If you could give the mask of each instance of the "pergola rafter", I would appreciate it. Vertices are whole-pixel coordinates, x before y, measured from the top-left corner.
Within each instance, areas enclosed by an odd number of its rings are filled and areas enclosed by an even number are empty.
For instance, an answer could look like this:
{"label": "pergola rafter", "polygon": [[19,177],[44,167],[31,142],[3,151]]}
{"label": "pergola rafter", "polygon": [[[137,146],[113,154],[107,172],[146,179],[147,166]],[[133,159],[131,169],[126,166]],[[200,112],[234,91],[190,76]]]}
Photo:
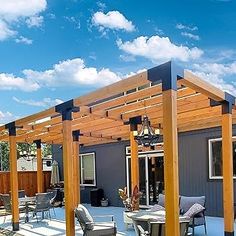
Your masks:
{"label": "pergola rafter", "polygon": [[[74,235],[74,221],[71,212],[78,202],[78,191],[73,195],[73,183],[70,187],[70,182],[79,183],[74,160],[80,144],[87,146],[106,143],[110,143],[122,140],[130,140],[131,146],[132,186],[138,183],[137,153],[138,149],[131,131],[137,130],[140,123],[140,116],[147,115],[153,127],[161,127],[164,141],[165,181],[170,185],[166,186],[167,207],[166,236],[174,235],[179,236],[178,215],[178,170],[177,131],[182,132],[206,128],[221,126],[223,117],[223,135],[224,145],[229,147],[232,140],[232,135],[226,132],[231,128],[231,122],[236,124],[235,98],[194,75],[190,72],[175,67],[172,62],[169,62],[115,83],[83,96],[71,100],[41,112],[17,120],[0,128],[0,141],[10,141],[12,166],[11,179],[17,180],[15,173],[16,161],[15,154],[15,142],[34,142],[39,139],[41,143],[58,144],[63,144],[63,157],[65,177],[66,219],[66,229],[68,235]],[[229,207],[232,203],[232,173],[223,173],[225,190],[224,195],[224,207],[228,209],[225,214],[225,232],[233,236],[232,213]],[[17,230],[18,218],[15,198],[17,189],[13,189],[13,207],[14,211],[13,220],[13,227]],[[224,148],[223,153],[224,164],[231,168],[232,163],[227,158],[228,153]],[[80,135],[73,142],[72,132]],[[37,147],[38,156],[41,156],[39,143]],[[38,177],[39,183],[42,183],[39,170]],[[73,163],[68,161],[73,155]],[[12,127],[16,130],[12,133]]]}

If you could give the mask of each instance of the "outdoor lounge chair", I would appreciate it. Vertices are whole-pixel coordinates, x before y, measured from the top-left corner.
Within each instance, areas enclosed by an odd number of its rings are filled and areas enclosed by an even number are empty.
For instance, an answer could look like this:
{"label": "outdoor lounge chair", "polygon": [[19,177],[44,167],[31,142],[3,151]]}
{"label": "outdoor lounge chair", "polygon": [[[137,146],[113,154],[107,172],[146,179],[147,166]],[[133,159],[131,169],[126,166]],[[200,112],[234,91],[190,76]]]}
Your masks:
{"label": "outdoor lounge chair", "polygon": [[[138,231],[139,229],[140,236],[165,236],[165,222],[161,221],[150,221],[149,224],[149,230],[147,231],[144,230],[141,225],[137,225]],[[180,236],[187,236],[188,234],[188,230],[189,220],[185,219],[187,220],[182,220],[180,223]]]}
{"label": "outdoor lounge chair", "polygon": [[93,218],[92,217],[88,211],[83,205],[79,204],[77,208],[75,210],[75,216],[79,222],[84,234],[82,235],[87,236],[109,236],[116,235],[117,230],[116,225],[116,223],[115,223],[112,215],[94,216],[95,217],[103,217],[103,218],[107,217],[111,217],[111,221],[109,222],[94,222]]}
{"label": "outdoor lounge chair", "polygon": [[[193,236],[194,236],[194,231],[195,227],[200,226],[204,226],[205,232],[206,235],[207,233],[206,225],[205,212],[205,196],[193,197],[181,196],[180,199],[180,208],[181,214],[186,215],[186,214],[191,208],[192,207],[197,204],[202,206],[201,210],[196,209],[196,213],[192,212],[189,213],[193,215],[192,216],[188,214],[187,216],[191,217],[191,220],[189,226],[190,227],[192,228]],[[194,209],[191,210],[194,211]]]}
{"label": "outdoor lounge chair", "polygon": [[38,220],[37,213],[40,212],[42,213],[42,219],[44,219],[44,213],[47,212],[50,219],[51,219],[50,210],[51,207],[49,193],[37,193],[36,196],[36,205],[29,206],[29,210],[30,208],[33,212],[33,216],[35,215],[38,223]]}
{"label": "outdoor lounge chair", "polygon": [[[7,214],[8,215],[11,215],[12,214],[11,209],[11,198],[9,194],[0,194],[0,199],[3,203],[5,212],[4,213],[4,222],[2,223],[5,223],[6,219]],[[19,212],[21,213],[25,212],[25,207],[23,206],[19,206]]]}

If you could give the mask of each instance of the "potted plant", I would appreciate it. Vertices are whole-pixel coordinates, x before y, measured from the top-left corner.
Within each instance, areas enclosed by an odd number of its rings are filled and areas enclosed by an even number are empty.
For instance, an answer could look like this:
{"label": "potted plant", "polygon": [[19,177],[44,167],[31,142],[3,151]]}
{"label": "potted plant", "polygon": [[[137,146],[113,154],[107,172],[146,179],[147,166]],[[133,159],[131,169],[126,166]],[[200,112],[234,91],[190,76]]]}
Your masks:
{"label": "potted plant", "polygon": [[142,194],[139,190],[137,185],[136,185],[133,190],[132,194],[129,198],[127,192],[127,187],[123,188],[125,189],[120,189],[118,190],[120,198],[122,199],[124,206],[127,209],[125,210],[131,212],[135,210],[139,210],[139,200]]}
{"label": "potted plant", "polygon": [[101,200],[101,206],[103,207],[107,207],[108,205],[108,199],[106,198],[107,199],[103,198]]}
{"label": "potted plant", "polygon": [[132,220],[130,217],[130,216],[135,213],[133,212],[139,210],[139,200],[142,194],[139,190],[137,186],[138,185],[136,185],[133,190],[132,194],[129,198],[127,192],[127,188],[121,189],[118,190],[120,198],[122,199],[124,206],[126,210],[123,213],[123,217],[124,223],[126,227],[126,229],[128,229],[128,225],[132,225]]}

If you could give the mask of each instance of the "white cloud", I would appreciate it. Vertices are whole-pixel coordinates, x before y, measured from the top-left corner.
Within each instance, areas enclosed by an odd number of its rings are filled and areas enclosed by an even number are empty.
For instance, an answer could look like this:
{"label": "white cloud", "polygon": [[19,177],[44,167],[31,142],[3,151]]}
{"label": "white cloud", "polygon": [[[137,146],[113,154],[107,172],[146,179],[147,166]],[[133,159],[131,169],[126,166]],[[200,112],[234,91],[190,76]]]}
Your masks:
{"label": "white cloud", "polygon": [[22,70],[24,77],[17,77],[12,74],[0,73],[0,90],[12,90],[16,89],[28,92],[35,91],[43,87],[51,87],[53,88],[63,86],[81,86],[79,85],[98,87],[104,86],[115,82],[121,79],[120,76],[113,72],[107,68],[103,68],[99,70],[94,67],[86,67],[83,60],[80,58],[76,58],[74,59],[62,61],[54,65],[52,69],[47,70],[43,71],[37,71],[29,69]]}
{"label": "white cloud", "polygon": [[0,19],[0,41],[2,41],[15,35],[17,33],[9,28],[9,27],[5,22]]}
{"label": "white cloud", "polygon": [[43,107],[51,107],[59,104],[63,102],[62,100],[58,99],[45,98],[41,101],[36,101],[31,99],[29,100],[22,100],[15,97],[11,98],[18,103],[32,106]]}
{"label": "white cloud", "polygon": [[120,80],[120,77],[113,72],[108,69],[104,68],[99,70],[93,67],[86,67],[83,60],[80,58],[76,58],[74,59],[68,60],[60,62],[54,65],[52,69],[44,71],[24,70],[23,72],[26,78],[31,81],[35,81],[42,86],[50,86],[48,87],[54,86],[54,87],[66,85],[66,86],[81,85],[86,85],[101,86],[109,84],[114,82]]}
{"label": "white cloud", "polygon": [[181,35],[189,38],[194,40],[198,40],[196,41],[200,40],[200,39],[199,35],[194,34],[186,32],[181,32]]}
{"label": "white cloud", "polygon": [[18,37],[20,38],[15,39],[16,44],[17,43],[21,43],[25,44],[30,45],[33,43],[33,40],[27,38],[22,36]]}
{"label": "white cloud", "polygon": [[177,29],[182,30],[194,31],[198,30],[198,27],[196,26],[190,26],[184,25],[180,23],[179,22],[176,26]]}
{"label": "white cloud", "polygon": [[149,59],[155,62],[161,62],[166,61],[171,59],[175,59],[186,62],[190,60],[200,58],[204,52],[202,50],[196,47],[190,48],[182,45],[178,46],[172,43],[168,37],[161,37],[157,35],[149,38],[145,36],[141,36],[137,38],[132,41],[123,42],[119,39],[117,42],[118,47],[123,51],[129,54],[136,56],[141,56]]}
{"label": "white cloud", "polygon": [[42,17],[44,16],[33,16],[29,17],[27,20],[26,18],[26,23],[29,28],[36,27],[41,27],[43,23],[44,18]]}
{"label": "white cloud", "polygon": [[12,74],[0,73],[0,90],[20,90],[28,92],[30,91],[34,91],[38,90],[40,86],[35,82],[31,80],[25,79],[18,77],[16,77],[13,75]]}
{"label": "white cloud", "polygon": [[0,124],[5,124],[10,122],[19,118],[18,116],[14,116],[11,112],[8,111],[4,112],[0,110]]}
{"label": "white cloud", "polygon": [[93,24],[101,28],[99,29],[102,30],[105,28],[107,28],[117,30],[124,30],[130,32],[134,31],[135,29],[135,27],[132,22],[126,19],[125,16],[118,11],[110,11],[106,14],[105,14],[102,12],[97,12],[93,15],[92,20]]}
{"label": "white cloud", "polygon": [[2,18],[9,22],[10,21],[20,20],[19,19],[19,18],[23,17],[30,17],[38,14],[46,9],[47,4],[46,0],[10,0],[4,1],[6,0],[0,0],[0,18]]}
{"label": "white cloud", "polygon": [[26,21],[31,22],[31,24],[36,24],[35,26],[41,22],[42,24],[42,17],[37,15],[46,9],[47,4],[46,0],[10,0],[4,1],[6,0],[0,0],[0,40],[5,40],[17,34],[17,32],[11,28],[17,24],[13,24],[16,22],[22,24],[26,23]]}
{"label": "white cloud", "polygon": [[204,79],[211,83],[217,87],[232,94],[236,96],[236,81],[232,81],[232,79],[226,78],[233,75],[236,75],[236,62],[232,62],[234,63],[228,64],[212,63],[194,64],[193,67],[193,73],[194,73]]}

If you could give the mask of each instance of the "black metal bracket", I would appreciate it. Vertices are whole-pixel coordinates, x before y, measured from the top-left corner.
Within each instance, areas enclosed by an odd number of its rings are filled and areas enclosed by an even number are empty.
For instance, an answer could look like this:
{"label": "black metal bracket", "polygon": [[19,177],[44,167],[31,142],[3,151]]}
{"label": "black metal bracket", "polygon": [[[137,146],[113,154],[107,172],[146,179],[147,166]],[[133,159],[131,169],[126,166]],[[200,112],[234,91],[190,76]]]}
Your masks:
{"label": "black metal bracket", "polygon": [[222,114],[232,114],[232,108],[234,104],[235,106],[235,97],[232,95],[226,92],[225,93],[225,100],[223,101],[216,101],[210,98],[210,106],[212,107],[221,105],[222,107]]}
{"label": "black metal bracket", "polygon": [[135,131],[137,130],[137,126],[138,124],[142,124],[142,118],[141,116],[137,116],[135,117],[129,118],[129,121],[124,122],[124,125],[130,125],[130,129],[131,131]]}
{"label": "black metal bracket", "polygon": [[16,136],[16,127],[15,122],[11,122],[7,124],[6,123],[5,128],[8,129],[9,135],[10,136]]}
{"label": "black metal bracket", "polygon": [[39,140],[34,140],[33,143],[35,143],[38,150],[39,149],[41,148],[41,139],[37,139]]}
{"label": "black metal bracket", "polygon": [[83,135],[83,134],[80,133],[80,130],[74,130],[73,132],[72,130],[73,141],[79,141],[79,137]]}
{"label": "black metal bracket", "polygon": [[67,120],[72,120],[72,112],[79,112],[80,110],[80,108],[79,107],[75,107],[74,104],[74,100],[72,100],[74,99],[70,100],[58,105],[55,107],[55,111],[61,114],[62,116],[62,121]]}
{"label": "black metal bracket", "polygon": [[170,90],[171,89],[177,91],[177,80],[182,79],[184,75],[184,70],[180,67],[176,65],[173,61],[169,61],[156,67],[152,68],[147,71],[149,81],[154,82],[160,81],[161,84],[162,82],[162,91]]}

